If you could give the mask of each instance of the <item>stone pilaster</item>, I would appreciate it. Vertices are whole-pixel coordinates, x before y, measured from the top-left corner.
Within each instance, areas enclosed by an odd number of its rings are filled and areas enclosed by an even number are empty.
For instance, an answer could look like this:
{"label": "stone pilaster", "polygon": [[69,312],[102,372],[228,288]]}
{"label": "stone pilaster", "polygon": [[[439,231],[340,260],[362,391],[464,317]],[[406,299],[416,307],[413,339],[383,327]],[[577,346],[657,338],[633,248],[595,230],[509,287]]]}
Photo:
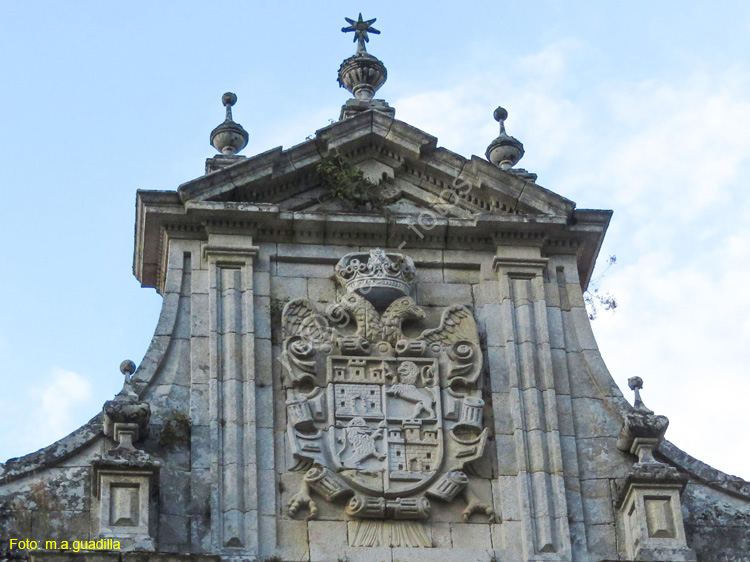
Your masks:
{"label": "stone pilaster", "polygon": [[256,418],[256,405],[253,292],[253,261],[257,253],[250,236],[210,233],[208,243],[203,246],[203,258],[207,262],[209,279],[209,339],[210,359],[209,372],[211,461],[210,466],[216,487],[212,500],[212,529],[214,546],[229,554],[256,556],[258,547],[258,472]]}
{"label": "stone pilaster", "polygon": [[[502,334],[499,350],[507,377],[515,458],[515,474],[517,481],[526,560],[570,560],[571,551],[564,483],[556,398],[543,274],[548,263],[536,247],[499,247],[493,263],[499,283],[501,304],[499,309]],[[512,454],[508,449],[498,446],[499,466],[508,465],[507,455]]]}

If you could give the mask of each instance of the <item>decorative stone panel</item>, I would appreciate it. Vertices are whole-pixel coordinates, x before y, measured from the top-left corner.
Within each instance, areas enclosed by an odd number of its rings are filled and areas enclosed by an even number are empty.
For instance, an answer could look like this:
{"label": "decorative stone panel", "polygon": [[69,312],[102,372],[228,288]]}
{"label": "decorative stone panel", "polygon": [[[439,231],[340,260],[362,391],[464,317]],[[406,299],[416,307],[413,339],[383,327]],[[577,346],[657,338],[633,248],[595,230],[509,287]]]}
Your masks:
{"label": "decorative stone panel", "polygon": [[119,540],[122,548],[128,550],[151,550],[155,549],[153,508],[152,501],[153,483],[157,472],[153,469],[134,469],[126,467],[119,468],[102,466],[95,464],[93,468],[94,472],[94,497],[92,513],[94,518],[94,526],[99,538]]}
{"label": "decorative stone panel", "polygon": [[696,560],[695,554],[687,548],[680,500],[681,484],[650,484],[632,483],[619,510],[623,518],[628,559],[632,560],[655,561],[667,560],[672,561],[685,561]]}

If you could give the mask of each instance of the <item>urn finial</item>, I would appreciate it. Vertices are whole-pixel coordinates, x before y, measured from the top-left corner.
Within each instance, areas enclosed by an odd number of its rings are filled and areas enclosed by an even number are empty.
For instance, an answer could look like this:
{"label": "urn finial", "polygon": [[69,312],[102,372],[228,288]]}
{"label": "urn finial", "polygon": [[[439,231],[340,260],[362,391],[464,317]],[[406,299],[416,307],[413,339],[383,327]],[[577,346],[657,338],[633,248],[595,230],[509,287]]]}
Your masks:
{"label": "urn finial", "polygon": [[521,142],[506,133],[505,122],[508,117],[508,113],[506,109],[502,107],[497,107],[493,114],[500,127],[500,135],[487,147],[486,156],[488,160],[502,169],[507,170],[513,167],[523,156],[525,151]]}
{"label": "urn finial", "polygon": [[221,153],[226,156],[234,156],[246,146],[248,141],[248,134],[243,127],[234,121],[232,115],[232,106],[237,102],[237,95],[231,92],[227,92],[222,97],[222,102],[226,109],[226,114],[225,121],[212,131],[210,137],[211,144]]}
{"label": "urn finial", "polygon": [[385,82],[387,78],[387,72],[383,62],[367,52],[365,44],[369,41],[369,33],[380,34],[380,31],[371,26],[377,19],[363,20],[361,12],[357,21],[350,18],[344,18],[351,25],[342,28],[342,32],[354,32],[354,39],[358,44],[356,53],[344,61],[340,67],[338,74],[338,81],[340,85],[350,91],[356,100],[367,102],[371,102],[375,93]]}
{"label": "urn finial", "polygon": [[377,19],[364,20],[360,12],[358,19],[344,18],[350,26],[342,27],[342,32],[353,32],[357,48],[355,54],[342,62],[338,72],[338,84],[352,93],[353,99],[348,100],[342,108],[341,120],[367,110],[374,109],[392,116],[396,113],[384,100],[373,100],[375,94],[387,79],[387,71],[382,61],[367,52],[366,45],[369,40],[369,34],[381,34],[372,25]]}

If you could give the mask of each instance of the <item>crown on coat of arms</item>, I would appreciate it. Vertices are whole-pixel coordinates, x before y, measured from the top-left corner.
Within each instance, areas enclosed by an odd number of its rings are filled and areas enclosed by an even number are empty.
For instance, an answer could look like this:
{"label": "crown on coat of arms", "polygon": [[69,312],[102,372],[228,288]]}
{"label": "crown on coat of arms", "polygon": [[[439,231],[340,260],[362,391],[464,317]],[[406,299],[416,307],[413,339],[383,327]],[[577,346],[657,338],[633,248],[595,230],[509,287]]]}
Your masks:
{"label": "crown on coat of arms", "polygon": [[407,296],[411,294],[412,286],[416,273],[416,269],[412,259],[401,254],[393,253],[387,253],[381,249],[374,249],[367,252],[360,252],[350,253],[343,256],[336,266],[335,273],[342,286],[350,293],[357,292],[372,302],[378,304],[388,304],[400,296]]}

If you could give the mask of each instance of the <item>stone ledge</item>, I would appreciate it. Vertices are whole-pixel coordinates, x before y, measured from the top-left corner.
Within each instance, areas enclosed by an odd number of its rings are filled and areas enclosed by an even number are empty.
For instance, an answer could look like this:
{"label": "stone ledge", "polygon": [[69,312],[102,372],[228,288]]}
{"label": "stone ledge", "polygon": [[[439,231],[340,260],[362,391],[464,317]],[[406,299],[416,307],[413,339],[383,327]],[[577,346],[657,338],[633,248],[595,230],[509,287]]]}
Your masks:
{"label": "stone ledge", "polygon": [[736,476],[729,475],[693,457],[680,449],[668,440],[663,440],[656,450],[679,468],[706,485],[713,488],[742,499],[750,499],[750,483]]}
{"label": "stone ledge", "polygon": [[29,562],[219,562],[221,558],[217,555],[176,553],[167,553],[140,551],[126,552],[104,551],[48,551],[38,550],[29,554]]}

